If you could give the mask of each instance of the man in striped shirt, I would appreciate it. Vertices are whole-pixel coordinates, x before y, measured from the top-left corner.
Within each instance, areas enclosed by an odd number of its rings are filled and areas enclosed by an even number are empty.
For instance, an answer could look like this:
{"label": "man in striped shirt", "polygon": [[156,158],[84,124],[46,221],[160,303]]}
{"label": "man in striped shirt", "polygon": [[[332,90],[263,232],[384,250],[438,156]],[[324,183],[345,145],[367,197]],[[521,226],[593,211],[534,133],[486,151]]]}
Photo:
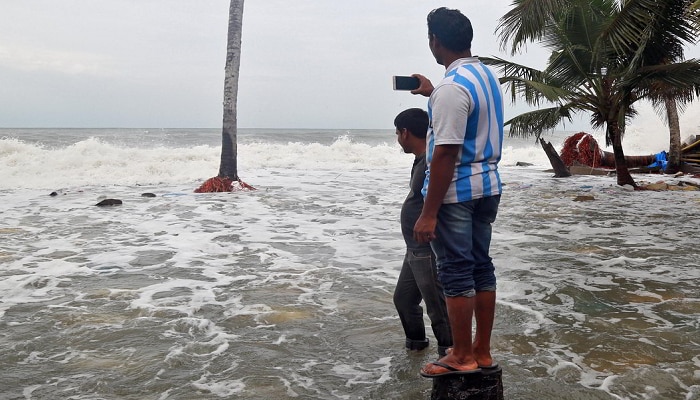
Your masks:
{"label": "man in striped shirt", "polygon": [[[430,242],[437,256],[438,276],[444,290],[453,339],[453,348],[446,356],[423,367],[420,374],[429,377],[451,374],[471,373],[497,368],[490,353],[490,342],[495,310],[496,282],[494,268],[489,252],[491,237],[491,225],[496,218],[501,192],[501,183],[497,168],[501,155],[503,135],[503,103],[499,82],[494,72],[471,54],[472,28],[469,19],[460,12],[442,7],[432,11],[428,16],[429,47],[437,62],[447,68],[444,78],[436,87],[423,75],[414,75],[420,79],[420,87],[411,93],[430,96],[428,107],[430,124],[427,140],[427,157],[428,167],[423,192],[425,198],[422,212],[414,227],[414,237],[419,242]],[[476,335],[472,342],[472,317],[476,318]]]}

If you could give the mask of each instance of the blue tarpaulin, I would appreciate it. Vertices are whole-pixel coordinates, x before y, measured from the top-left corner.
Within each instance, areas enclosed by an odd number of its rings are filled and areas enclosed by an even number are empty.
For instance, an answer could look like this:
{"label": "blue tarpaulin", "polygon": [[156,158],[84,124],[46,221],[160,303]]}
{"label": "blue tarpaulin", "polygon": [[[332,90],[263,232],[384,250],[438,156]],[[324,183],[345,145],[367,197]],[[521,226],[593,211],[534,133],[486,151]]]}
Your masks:
{"label": "blue tarpaulin", "polygon": [[663,170],[665,170],[667,165],[667,152],[665,151],[661,151],[661,152],[656,154],[655,157],[655,161],[647,167],[650,168],[659,167]]}

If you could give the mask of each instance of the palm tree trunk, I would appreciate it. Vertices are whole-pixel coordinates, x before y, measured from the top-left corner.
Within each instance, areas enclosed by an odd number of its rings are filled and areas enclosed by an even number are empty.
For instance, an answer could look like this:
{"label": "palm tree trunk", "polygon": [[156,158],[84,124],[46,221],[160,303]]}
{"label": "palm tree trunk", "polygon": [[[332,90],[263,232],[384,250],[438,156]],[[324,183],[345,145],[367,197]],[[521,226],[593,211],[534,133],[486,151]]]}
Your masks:
{"label": "palm tree trunk", "polygon": [[608,122],[607,126],[608,132],[608,137],[612,138],[613,151],[615,158],[615,164],[617,180],[617,184],[621,186],[624,185],[631,185],[636,188],[637,186],[628,169],[622,145],[622,133],[617,122]]}
{"label": "palm tree trunk", "polygon": [[222,140],[221,159],[219,171],[219,177],[225,177],[234,181],[238,181],[237,160],[237,105],[238,83],[241,50],[242,22],[244,0],[231,0],[229,14],[227,53],[225,69]]}
{"label": "palm tree trunk", "polygon": [[677,104],[675,98],[671,96],[667,96],[664,101],[666,108],[668,123],[669,121],[669,129],[670,139],[669,146],[668,163],[665,172],[670,174],[674,174],[680,171],[681,163],[681,135]]}

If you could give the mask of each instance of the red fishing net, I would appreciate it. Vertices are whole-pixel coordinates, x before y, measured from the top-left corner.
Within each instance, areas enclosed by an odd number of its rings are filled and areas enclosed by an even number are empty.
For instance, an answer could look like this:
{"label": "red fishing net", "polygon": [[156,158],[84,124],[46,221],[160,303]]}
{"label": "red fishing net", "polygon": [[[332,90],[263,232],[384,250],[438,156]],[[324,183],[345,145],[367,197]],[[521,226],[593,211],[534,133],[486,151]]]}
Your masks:
{"label": "red fishing net", "polygon": [[566,166],[571,166],[575,162],[592,167],[597,167],[601,166],[601,157],[603,156],[603,152],[598,145],[595,139],[589,134],[585,132],[580,132],[571,136],[565,140],[560,156]]}
{"label": "red fishing net", "polygon": [[229,192],[240,191],[255,190],[255,188],[240,180],[234,181],[226,177],[213,177],[204,182],[199,188],[195,189],[195,193]]}

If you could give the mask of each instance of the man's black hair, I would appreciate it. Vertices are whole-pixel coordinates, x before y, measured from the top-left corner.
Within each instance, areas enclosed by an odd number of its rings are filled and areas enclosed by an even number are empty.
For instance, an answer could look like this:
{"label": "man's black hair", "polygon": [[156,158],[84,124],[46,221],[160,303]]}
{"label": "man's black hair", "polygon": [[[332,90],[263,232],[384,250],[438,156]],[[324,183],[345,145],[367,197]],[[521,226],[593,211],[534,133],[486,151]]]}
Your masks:
{"label": "man's black hair", "polygon": [[400,130],[406,128],[412,135],[425,140],[427,133],[429,118],[427,112],[419,108],[410,108],[399,113],[394,120],[395,127]]}
{"label": "man's black hair", "polygon": [[459,53],[471,49],[471,44],[473,37],[473,29],[470,20],[458,10],[442,7],[433,10],[429,13],[427,18],[428,26],[428,33],[434,35],[444,47],[451,51]]}

